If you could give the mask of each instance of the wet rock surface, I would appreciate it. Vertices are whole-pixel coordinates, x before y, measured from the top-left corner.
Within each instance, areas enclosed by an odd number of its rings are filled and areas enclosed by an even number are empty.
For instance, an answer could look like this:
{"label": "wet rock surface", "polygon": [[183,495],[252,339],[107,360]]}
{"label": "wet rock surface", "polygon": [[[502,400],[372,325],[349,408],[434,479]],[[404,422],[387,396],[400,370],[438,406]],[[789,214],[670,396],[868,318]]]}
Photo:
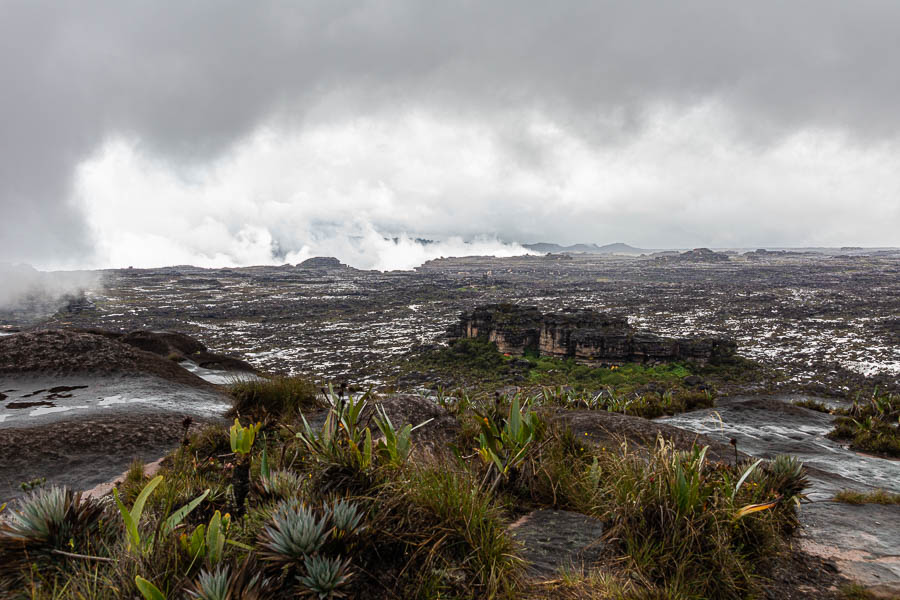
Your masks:
{"label": "wet rock surface", "polygon": [[530,352],[558,358],[571,358],[591,362],[658,362],[688,360],[704,363],[710,361],[727,361],[735,355],[736,345],[733,340],[720,337],[698,337],[683,339],[666,338],[647,332],[640,332],[630,325],[627,318],[587,309],[542,314],[536,306],[524,306],[505,303],[480,306],[470,313],[462,313],[459,323],[450,328],[450,338],[485,338],[496,343],[501,352],[520,355]]}
{"label": "wet rock surface", "polygon": [[186,371],[173,362],[153,353],[140,350],[101,334],[68,330],[41,330],[0,337],[0,375],[31,373],[61,377],[77,373],[101,375],[142,374],[154,376],[184,385],[196,387],[209,387],[207,383]]}
{"label": "wet rock surface", "polygon": [[[72,417],[36,426],[13,427],[3,426],[0,430],[0,503],[25,495],[20,483],[43,478],[49,483],[84,490],[109,480],[126,470],[133,459],[150,462],[169,452],[180,443],[184,433],[183,415],[177,413],[157,412],[151,413],[118,412],[113,414],[95,414]],[[205,423],[220,421],[215,417],[194,417],[192,427],[200,427]]]}
{"label": "wet rock surface", "polygon": [[212,352],[242,357],[259,369],[350,379],[355,383],[384,384],[399,373],[396,359],[415,345],[437,343],[460,313],[485,304],[507,302],[537,306],[541,312],[559,312],[562,308],[587,309],[627,316],[630,326],[668,337],[721,336],[736,339],[739,354],[780,370],[783,375],[759,383],[760,388],[834,395],[851,393],[860,387],[900,390],[900,347],[896,343],[897,306],[900,301],[900,252],[895,250],[819,251],[732,255],[727,262],[656,263],[649,257],[577,254],[562,262],[541,256],[448,258],[429,262],[412,272],[361,271],[347,267],[255,267],[236,269],[206,269],[191,267],[102,271],[104,286],[87,293],[93,308],[75,313],[0,313],[0,328],[98,327],[123,333],[138,329],[181,331],[203,342]]}
{"label": "wet rock surface", "polygon": [[165,357],[177,346],[196,355],[206,349],[190,337],[166,333],[136,332],[127,336],[97,332],[50,330],[21,333],[0,337],[0,461],[0,502],[23,495],[19,483],[44,478],[50,483],[84,489],[121,473],[134,458],[153,460],[173,449],[184,433],[181,423],[186,415],[196,423],[217,421],[231,404],[220,389]]}
{"label": "wet rock surface", "polygon": [[660,419],[656,421],[700,434],[721,444],[731,439],[736,439],[738,448],[755,456],[773,458],[780,454],[795,455],[806,464],[811,485],[808,495],[811,502],[802,506],[800,511],[801,529],[800,545],[806,552],[833,562],[843,575],[885,594],[900,595],[900,506],[870,504],[858,506],[833,501],[834,494],[843,489],[870,491],[877,488],[900,493],[900,461],[859,454],[823,436],[831,429],[833,416],[788,404],[790,398],[732,398],[723,400],[716,409],[697,411]]}

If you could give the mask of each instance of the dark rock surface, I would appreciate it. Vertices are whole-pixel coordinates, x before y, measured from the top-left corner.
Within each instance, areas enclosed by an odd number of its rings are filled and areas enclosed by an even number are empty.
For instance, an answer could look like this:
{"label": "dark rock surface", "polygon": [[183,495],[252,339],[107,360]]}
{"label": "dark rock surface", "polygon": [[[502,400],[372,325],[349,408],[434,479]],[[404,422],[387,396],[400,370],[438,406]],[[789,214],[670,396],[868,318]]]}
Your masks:
{"label": "dark rock surface", "polygon": [[654,261],[660,263],[704,263],[729,262],[729,257],[727,254],[713,251],[707,248],[697,248],[692,250],[676,254],[666,253],[658,256],[654,256]]}
{"label": "dark rock surface", "polygon": [[0,374],[39,373],[43,376],[63,376],[79,373],[88,373],[96,375],[129,374],[141,374],[150,375],[188,386],[207,388],[211,385],[182,368],[172,361],[150,352],[143,351],[101,334],[67,330],[48,330],[44,331],[26,332],[0,337]]}
{"label": "dark rock surface", "polygon": [[340,262],[340,260],[334,257],[312,257],[298,264],[297,267],[307,269],[335,269],[346,268],[346,265]]}
{"label": "dark rock surface", "polygon": [[[644,418],[599,410],[574,409],[558,409],[553,416],[555,420],[571,430],[580,440],[603,447],[612,447],[624,442],[631,447],[653,447],[659,437],[669,441],[679,450],[690,450],[694,445],[709,446],[707,456],[711,461],[734,463],[736,454],[734,449],[729,443],[720,441],[710,436]],[[742,460],[746,455],[738,452],[738,457]]]}
{"label": "dark rock surface", "polygon": [[594,362],[659,362],[680,360],[707,361],[725,361],[734,356],[737,343],[724,337],[703,337],[683,339],[668,338],[637,331],[628,322],[627,318],[589,310],[567,311],[555,313],[541,313],[537,307],[508,304],[493,304],[479,307],[470,313],[463,313],[458,324],[451,328],[450,337],[483,337],[495,342],[501,352],[519,355],[529,351],[552,357],[577,359]]}
{"label": "dark rock surface", "polygon": [[[25,495],[18,484],[38,478],[46,478],[48,484],[65,485],[75,489],[84,490],[109,480],[126,470],[133,459],[152,461],[169,452],[180,442],[184,433],[183,415],[175,413],[149,415],[148,414],[93,414],[38,426],[0,428],[0,503]],[[197,428],[216,419],[199,419],[195,417],[191,426]]]}
{"label": "dark rock surface", "polygon": [[557,576],[561,570],[591,564],[599,560],[602,548],[601,541],[603,526],[601,521],[577,512],[558,510],[543,509],[533,511],[512,524],[509,529],[513,539],[522,544],[521,550],[522,558],[526,561],[528,574],[536,578],[547,579]]}
{"label": "dark rock surface", "polygon": [[100,330],[86,330],[90,333],[95,333],[147,352],[175,361],[190,360],[202,368],[229,371],[256,372],[255,368],[245,361],[234,357],[210,352],[204,344],[198,340],[182,333],[170,331],[156,331],[136,330],[123,335],[119,333]]}

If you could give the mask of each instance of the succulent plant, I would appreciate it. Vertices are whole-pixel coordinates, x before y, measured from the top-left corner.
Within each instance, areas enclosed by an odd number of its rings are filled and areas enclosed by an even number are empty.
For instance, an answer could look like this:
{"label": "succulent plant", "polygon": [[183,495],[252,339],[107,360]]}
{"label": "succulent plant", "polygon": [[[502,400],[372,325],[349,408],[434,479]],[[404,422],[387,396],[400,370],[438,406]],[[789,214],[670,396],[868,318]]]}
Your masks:
{"label": "succulent plant", "polygon": [[360,525],[363,515],[359,510],[357,504],[340,498],[331,505],[325,505],[326,513],[330,514],[336,535],[341,537],[353,535],[362,531],[365,527]]}
{"label": "succulent plant", "polygon": [[260,569],[252,556],[248,556],[237,568],[231,568],[227,565],[219,567],[212,571],[203,570],[198,577],[187,590],[188,597],[200,600],[261,600],[272,597],[273,591],[271,581],[262,577]]}
{"label": "succulent plant", "polygon": [[321,599],[341,597],[346,595],[337,589],[347,583],[352,575],[348,570],[349,560],[343,560],[339,557],[331,558],[320,556],[310,556],[305,559],[304,564],[306,576],[297,576],[297,581],[306,588],[307,592],[317,596]]}
{"label": "succulent plant", "polygon": [[211,572],[204,570],[201,572],[192,589],[188,591],[190,596],[202,600],[228,600],[229,584],[229,568],[226,566],[222,567],[218,567]]}
{"label": "succulent plant", "polygon": [[64,488],[54,486],[35,490],[20,502],[18,508],[8,512],[0,526],[0,573],[14,573],[23,565],[40,557],[49,558],[54,550],[76,551],[89,540],[89,535],[97,529],[104,510],[102,504],[91,498],[83,498],[81,493]]}
{"label": "succulent plant", "polygon": [[268,476],[262,476],[257,480],[253,484],[254,493],[266,499],[286,499],[290,498],[296,494],[303,484],[303,478],[295,472],[283,470],[272,471]]}
{"label": "succulent plant", "polygon": [[286,563],[298,562],[319,550],[328,538],[327,518],[318,518],[312,510],[297,500],[287,500],[280,503],[276,508],[270,522],[260,535],[261,554],[264,559],[278,563]]}

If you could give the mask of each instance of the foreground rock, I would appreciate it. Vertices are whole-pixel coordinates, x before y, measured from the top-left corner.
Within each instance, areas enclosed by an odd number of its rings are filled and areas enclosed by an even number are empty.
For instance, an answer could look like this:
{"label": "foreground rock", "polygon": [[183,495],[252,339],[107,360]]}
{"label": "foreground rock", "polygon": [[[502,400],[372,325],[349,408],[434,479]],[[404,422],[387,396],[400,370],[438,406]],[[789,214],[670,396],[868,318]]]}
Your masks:
{"label": "foreground rock", "polygon": [[482,337],[496,343],[501,352],[520,355],[529,352],[560,358],[572,358],[592,362],[658,362],[684,360],[703,362],[727,361],[735,355],[736,343],[726,338],[716,337],[703,337],[684,339],[669,338],[636,331],[628,322],[627,318],[588,310],[569,311],[556,313],[541,313],[538,308],[511,304],[493,304],[476,308],[473,312],[462,314],[458,323],[449,332],[451,338]]}
{"label": "foreground rock", "polygon": [[564,570],[581,571],[580,567],[597,562],[601,556],[602,546],[603,525],[601,521],[580,513],[562,510],[541,509],[533,511],[512,524],[509,529],[513,538],[522,545],[521,554],[527,565],[527,571],[530,576],[543,579],[548,579],[557,576]]}
{"label": "foreground rock", "polygon": [[175,360],[186,355],[207,360],[208,365],[242,366],[242,361],[220,361],[195,339],[173,333],[135,332],[127,335],[104,332],[52,330],[22,333],[0,337],[0,503],[23,494],[20,484],[36,480],[83,489],[110,479],[125,470],[133,459],[153,460],[173,449],[181,440],[188,425],[219,421],[231,403],[221,389],[181,367]]}

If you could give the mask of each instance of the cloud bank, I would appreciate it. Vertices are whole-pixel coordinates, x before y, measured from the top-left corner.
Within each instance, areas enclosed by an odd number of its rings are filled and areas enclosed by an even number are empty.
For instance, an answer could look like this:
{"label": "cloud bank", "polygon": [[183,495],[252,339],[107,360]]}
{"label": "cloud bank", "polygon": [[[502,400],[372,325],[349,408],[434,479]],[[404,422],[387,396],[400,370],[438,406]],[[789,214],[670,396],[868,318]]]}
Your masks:
{"label": "cloud bank", "polygon": [[716,0],[539,3],[535,2],[425,3],[408,0],[261,2],[130,3],[91,1],[69,6],[37,0],[12,0],[0,4],[0,72],[4,73],[0,128],[0,259],[52,266],[110,266],[149,260],[233,264],[279,261],[333,248],[352,264],[387,267],[411,262],[388,257],[404,244],[384,244],[384,237],[439,239],[447,251],[473,249],[454,240],[480,240],[479,251],[517,251],[510,243],[549,240],[566,243],[625,241],[642,246],[883,245],[898,245],[897,175],[892,167],[900,148],[900,78],[893,59],[900,54],[900,5],[889,0],[729,3]]}

